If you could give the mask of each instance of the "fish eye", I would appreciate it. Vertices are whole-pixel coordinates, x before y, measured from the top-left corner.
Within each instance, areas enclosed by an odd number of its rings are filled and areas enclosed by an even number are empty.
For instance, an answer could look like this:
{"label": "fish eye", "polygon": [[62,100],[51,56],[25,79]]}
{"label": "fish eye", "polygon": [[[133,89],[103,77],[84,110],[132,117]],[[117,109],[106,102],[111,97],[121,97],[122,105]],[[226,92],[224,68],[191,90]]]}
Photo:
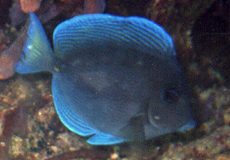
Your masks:
{"label": "fish eye", "polygon": [[179,100],[180,96],[178,92],[177,93],[176,89],[167,89],[163,91],[161,95],[162,99],[167,102],[170,103],[175,103]]}

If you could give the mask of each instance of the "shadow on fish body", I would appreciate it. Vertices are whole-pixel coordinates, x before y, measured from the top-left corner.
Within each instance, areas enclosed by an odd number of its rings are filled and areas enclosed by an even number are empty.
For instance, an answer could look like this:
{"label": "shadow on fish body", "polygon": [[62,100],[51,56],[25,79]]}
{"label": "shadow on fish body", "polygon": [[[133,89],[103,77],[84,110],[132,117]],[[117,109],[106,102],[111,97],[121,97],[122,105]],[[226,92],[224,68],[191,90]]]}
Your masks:
{"label": "shadow on fish body", "polygon": [[141,17],[123,17],[106,14],[90,14],[77,16],[58,25],[53,34],[53,50],[50,44],[41,24],[34,13],[30,13],[30,25],[27,34],[27,40],[21,55],[21,60],[15,65],[15,71],[22,74],[32,73],[44,71],[48,71],[53,74],[52,85],[52,94],[57,114],[64,125],[73,132],[89,138],[87,142],[93,145],[111,145],[124,142],[139,142],[168,133],[179,131],[184,132],[195,127],[195,122],[193,119],[190,107],[190,98],[188,88],[182,71],[175,57],[176,54],[171,36],[167,34],[163,28],[153,22]]}

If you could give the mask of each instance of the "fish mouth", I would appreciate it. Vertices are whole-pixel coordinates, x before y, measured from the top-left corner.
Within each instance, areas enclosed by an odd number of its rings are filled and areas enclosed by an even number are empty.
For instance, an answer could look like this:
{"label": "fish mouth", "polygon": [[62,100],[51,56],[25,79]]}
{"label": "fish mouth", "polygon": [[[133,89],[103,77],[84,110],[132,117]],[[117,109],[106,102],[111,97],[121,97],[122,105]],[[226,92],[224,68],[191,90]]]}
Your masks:
{"label": "fish mouth", "polygon": [[193,120],[189,122],[183,126],[178,129],[178,131],[183,132],[189,131],[190,130],[196,127],[196,122],[197,121]]}

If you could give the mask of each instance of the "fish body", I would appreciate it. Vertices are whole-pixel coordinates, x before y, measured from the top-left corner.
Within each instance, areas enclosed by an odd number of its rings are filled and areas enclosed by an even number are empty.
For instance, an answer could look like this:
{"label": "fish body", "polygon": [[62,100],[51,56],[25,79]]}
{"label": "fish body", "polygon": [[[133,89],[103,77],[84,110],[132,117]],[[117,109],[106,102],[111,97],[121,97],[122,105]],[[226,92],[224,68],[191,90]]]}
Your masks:
{"label": "fish body", "polygon": [[144,18],[136,17],[123,17],[104,14],[90,14],[77,16],[58,25],[54,31],[53,38],[53,50],[41,24],[34,13],[30,13],[30,19],[31,21],[27,35],[27,40],[21,55],[21,60],[15,65],[15,71],[22,74],[44,71],[48,71],[53,74],[52,83],[52,94],[56,110],[60,119],[65,126],[72,131],[82,136],[89,136],[87,142],[94,145],[107,145],[131,141],[139,141],[149,139],[164,134],[177,131],[185,131],[195,127],[195,122],[192,117],[190,106],[189,92],[181,68],[176,60],[174,47],[172,39],[163,28],[151,21]]}

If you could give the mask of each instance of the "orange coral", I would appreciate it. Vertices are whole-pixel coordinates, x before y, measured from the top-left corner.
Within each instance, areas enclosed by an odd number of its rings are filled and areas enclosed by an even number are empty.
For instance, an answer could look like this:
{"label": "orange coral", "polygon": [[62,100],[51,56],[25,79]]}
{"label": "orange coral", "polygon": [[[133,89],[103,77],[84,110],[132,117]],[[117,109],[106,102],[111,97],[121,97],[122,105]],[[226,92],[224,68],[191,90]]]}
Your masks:
{"label": "orange coral", "polygon": [[20,0],[20,2],[21,8],[24,13],[28,13],[30,11],[34,12],[38,10],[40,6],[42,0]]}

